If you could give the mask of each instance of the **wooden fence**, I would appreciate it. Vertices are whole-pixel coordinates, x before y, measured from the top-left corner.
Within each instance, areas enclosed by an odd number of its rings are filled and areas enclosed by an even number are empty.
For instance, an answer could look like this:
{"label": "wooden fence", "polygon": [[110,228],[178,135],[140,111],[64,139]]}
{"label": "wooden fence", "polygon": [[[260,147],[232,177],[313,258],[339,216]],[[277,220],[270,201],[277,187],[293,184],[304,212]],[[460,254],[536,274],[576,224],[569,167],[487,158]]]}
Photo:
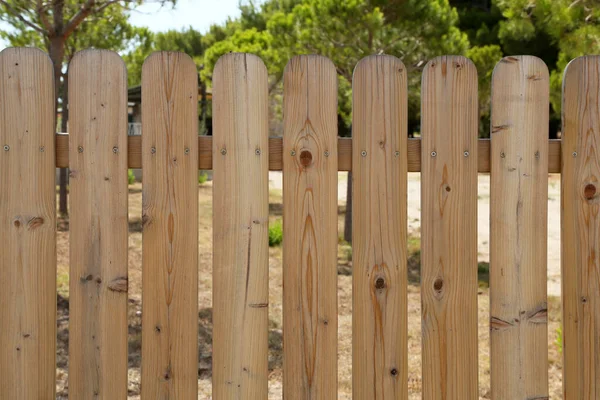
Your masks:
{"label": "wooden fence", "polygon": [[353,139],[337,138],[337,82],[335,66],[323,56],[293,57],[284,73],[284,138],[268,138],[268,71],[257,56],[231,53],[220,58],[213,75],[214,137],[197,137],[197,71],[191,59],[182,53],[156,52],[144,63],[142,75],[142,136],[127,137],[127,72],[118,54],[92,49],[77,54],[69,67],[70,135],[56,137],[52,65],[46,54],[36,49],[11,48],[0,53],[0,288],[0,399],[53,399],[55,390],[56,321],[56,246],[55,167],[70,167],[70,276],[69,393],[72,399],[124,399],[127,395],[128,188],[127,168],[143,168],[142,399],[197,399],[198,274],[197,169],[214,169],[213,210],[213,398],[218,399],[267,399],[268,366],[268,170],[284,170],[283,330],[284,340],[284,395],[286,399],[335,399],[337,395],[337,170],[353,170],[353,399],[407,399],[407,171],[422,172],[422,362],[424,399],[476,399],[478,395],[477,278],[477,172],[491,172],[490,317],[492,398],[497,399],[548,399],[547,264],[546,255],[548,171],[562,173],[562,285],[565,399],[600,399],[600,56],[581,57],[571,62],[564,74],[562,141],[548,141],[549,75],[543,61],[531,56],[505,57],[495,68],[492,87],[491,140],[478,140],[477,70],[466,57],[444,56],[431,60],[424,69],[422,84],[422,139],[407,139],[407,71],[399,59],[389,56],[368,56],[356,66],[353,83]]}

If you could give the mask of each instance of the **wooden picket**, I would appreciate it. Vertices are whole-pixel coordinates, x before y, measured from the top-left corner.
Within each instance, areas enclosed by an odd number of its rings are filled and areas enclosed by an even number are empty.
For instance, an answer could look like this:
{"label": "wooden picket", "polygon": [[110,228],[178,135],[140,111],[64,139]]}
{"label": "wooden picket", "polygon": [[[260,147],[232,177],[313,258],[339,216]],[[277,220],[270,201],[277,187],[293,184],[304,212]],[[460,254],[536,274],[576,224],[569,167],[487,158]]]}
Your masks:
{"label": "wooden picket", "polygon": [[142,398],[198,398],[198,169],[213,169],[213,399],[268,399],[269,207],[268,170],[284,170],[283,324],[284,352],[283,392],[286,399],[329,399],[337,397],[337,171],[353,171],[353,399],[408,399],[407,276],[407,171],[421,172],[422,198],[422,396],[426,399],[474,399],[478,397],[477,264],[477,172],[491,172],[490,313],[491,359],[491,395],[493,399],[548,398],[547,213],[548,172],[562,172],[562,275],[564,399],[600,399],[600,218],[598,214],[600,174],[600,56],[581,57],[568,64],[563,81],[563,140],[548,140],[549,75],[544,62],[532,56],[506,57],[497,64],[492,80],[491,140],[478,140],[477,72],[472,62],[461,56],[440,56],[426,64],[422,82],[422,139],[407,138],[407,70],[399,59],[385,55],[369,56],[358,63],[353,78],[353,138],[337,138],[337,78],[334,65],[322,56],[301,56],[291,59],[284,73],[284,138],[269,138],[269,76],[260,58],[246,54],[225,54],[213,72],[214,137],[198,137],[197,71],[192,59],[181,53],[161,52],[151,55],[142,68],[142,137],[127,137],[127,72],[118,54],[93,49],[76,54],[69,68],[70,135],[56,135],[53,71],[49,58],[40,50],[13,48],[0,53],[0,244],[0,399],[55,399],[56,317],[56,236],[55,167],[70,167],[69,397],[123,399],[127,397],[128,190],[127,168],[143,168]]}
{"label": "wooden picket", "polygon": [[47,55],[36,49],[9,48],[0,52],[0,242],[2,246],[0,259],[0,399],[54,399],[56,346],[56,237],[54,126],[54,85],[52,65]]}
{"label": "wooden picket", "polygon": [[337,399],[337,315],[337,180],[337,79],[335,67],[327,58],[316,56],[299,56],[292,59],[287,65],[284,76],[284,101],[283,216],[284,222],[283,285],[284,289],[283,308],[283,340],[285,344],[284,371],[284,398],[289,399]]}
{"label": "wooden picket", "polygon": [[116,53],[102,50],[89,50],[75,54],[69,69],[70,131],[70,272],[69,293],[70,303],[69,346],[70,396],[79,399],[125,399],[127,391],[127,371],[128,207],[127,153],[127,74],[124,62]]}
{"label": "wooden picket", "polygon": [[473,400],[478,397],[477,276],[477,146],[478,124],[477,71],[471,61],[461,56],[443,56],[431,60],[424,69],[422,83],[422,171],[421,280],[423,343],[423,399]]}
{"label": "wooden picket", "polygon": [[566,68],[563,83],[563,139],[562,156],[563,164],[561,189],[562,193],[561,215],[563,334],[564,379],[563,388],[565,400],[577,399],[586,400],[600,398],[600,217],[599,213],[600,193],[597,188],[600,183],[600,156],[598,147],[600,139],[600,56],[587,56],[575,59]]}
{"label": "wooden picket", "polygon": [[213,398],[218,399],[267,399],[268,377],[268,228],[268,79],[266,67],[258,57],[247,54],[232,53],[221,58],[215,68],[213,79],[214,90],[213,103],[214,128],[213,157],[214,163],[213,210]]}
{"label": "wooden picket", "polygon": [[197,93],[198,77],[195,64],[188,55],[174,52],[162,52],[151,55],[145,62],[142,71],[142,122],[143,126],[142,161],[144,172],[143,196],[142,311],[142,360],[141,371],[142,399],[173,398],[189,399],[197,397],[198,337],[198,204]]}
{"label": "wooden picket", "polygon": [[373,399],[406,399],[408,395],[407,381],[408,375],[407,346],[407,194],[407,72],[402,62],[393,56],[370,56],[360,61],[354,72],[353,83],[353,180],[353,384],[353,398],[362,400]]}
{"label": "wooden picket", "polygon": [[490,308],[491,348],[491,387],[493,399],[528,399],[548,397],[547,267],[547,239],[548,159],[549,75],[545,62],[533,56],[504,57],[495,67],[492,84],[491,140],[490,227]]}

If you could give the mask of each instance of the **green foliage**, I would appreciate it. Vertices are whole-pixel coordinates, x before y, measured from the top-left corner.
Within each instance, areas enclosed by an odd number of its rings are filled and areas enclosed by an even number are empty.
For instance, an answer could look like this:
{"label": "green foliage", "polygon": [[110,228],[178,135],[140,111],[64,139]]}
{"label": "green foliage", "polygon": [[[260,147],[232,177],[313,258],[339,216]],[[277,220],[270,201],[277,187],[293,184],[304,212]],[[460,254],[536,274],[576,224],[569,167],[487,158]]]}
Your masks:
{"label": "green foliage", "polygon": [[136,182],[136,178],[132,169],[128,169],[128,184],[131,185],[135,183]]}
{"label": "green foliage", "polygon": [[278,219],[273,222],[269,224],[268,232],[269,242],[269,247],[273,247],[277,246],[281,244],[283,240],[283,226],[282,221]]}
{"label": "green foliage", "polygon": [[198,182],[200,186],[207,182],[208,178],[208,174],[204,171],[201,171],[199,174]]}
{"label": "green foliage", "polygon": [[563,351],[563,333],[562,328],[560,325],[556,330],[557,337],[556,338],[555,343],[557,347],[559,352],[562,353]]}
{"label": "green foliage", "polygon": [[491,83],[493,70],[497,62],[500,61],[503,55],[500,46],[496,45],[485,45],[481,46],[473,46],[467,51],[466,56],[471,59],[477,68],[478,73],[479,101],[479,112],[480,116],[479,133],[479,137],[489,137],[490,133],[490,109]]}

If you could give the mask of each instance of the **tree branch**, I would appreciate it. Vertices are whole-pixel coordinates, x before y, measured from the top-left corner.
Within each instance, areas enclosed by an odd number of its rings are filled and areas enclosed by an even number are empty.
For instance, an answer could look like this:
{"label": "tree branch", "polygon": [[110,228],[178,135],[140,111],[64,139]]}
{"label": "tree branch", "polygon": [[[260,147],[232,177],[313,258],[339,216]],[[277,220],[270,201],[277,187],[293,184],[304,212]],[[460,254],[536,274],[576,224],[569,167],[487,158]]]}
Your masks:
{"label": "tree branch", "polygon": [[24,18],[21,13],[17,10],[16,10],[4,0],[0,0],[0,5],[4,6],[9,13],[10,14],[21,21],[22,22],[27,26],[33,29],[43,35],[47,35],[48,33],[42,28]]}
{"label": "tree branch", "polygon": [[36,10],[41,21],[43,26],[49,34],[53,33],[54,30],[48,19],[48,17],[45,12],[45,8],[43,4],[42,0],[37,0],[37,10]]}
{"label": "tree branch", "polygon": [[66,38],[84,21],[86,17],[90,15],[96,2],[95,0],[87,0],[81,8],[71,19],[67,24],[63,31],[59,33]]}

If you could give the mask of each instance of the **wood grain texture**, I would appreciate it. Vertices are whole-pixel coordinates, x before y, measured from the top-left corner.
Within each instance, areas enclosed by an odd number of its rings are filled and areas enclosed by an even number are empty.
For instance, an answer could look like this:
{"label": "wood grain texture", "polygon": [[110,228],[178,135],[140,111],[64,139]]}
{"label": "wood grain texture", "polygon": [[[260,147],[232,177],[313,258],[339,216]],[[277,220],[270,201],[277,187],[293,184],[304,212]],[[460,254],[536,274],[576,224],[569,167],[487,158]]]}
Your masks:
{"label": "wood grain texture", "polygon": [[127,74],[124,62],[116,53],[103,50],[87,50],[76,54],[69,66],[70,161],[70,268],[69,299],[70,303],[69,344],[69,396],[79,399],[125,399],[127,395],[127,368],[128,208],[127,149]]}
{"label": "wood grain texture", "polygon": [[[269,137],[269,170],[278,171],[283,170],[283,141],[281,137]],[[212,152],[212,136],[198,136],[199,162],[198,168],[202,170],[209,170],[213,169]],[[352,167],[352,138],[344,138],[338,137],[338,171],[350,171]],[[408,172],[421,172],[421,138],[409,138],[407,156]],[[561,173],[561,139],[549,139],[548,144],[549,149],[548,162],[549,173]],[[128,136],[128,168],[141,168],[141,136]],[[483,173],[490,172],[490,139],[478,139],[478,172]],[[55,163],[57,167],[65,168],[69,166],[68,153],[68,135],[58,134],[56,138],[57,159]]]}
{"label": "wood grain texture", "polygon": [[563,81],[563,137],[562,158],[563,162],[561,215],[563,330],[564,384],[564,400],[577,400],[600,399],[600,194],[598,190],[600,183],[600,56],[587,56],[574,59],[567,67]]}
{"label": "wood grain texture", "polygon": [[353,253],[353,386],[353,399],[362,400],[407,399],[408,394],[407,327],[407,143],[407,83],[406,70],[402,62],[395,57],[382,55],[363,58],[356,67],[353,76]]}
{"label": "wood grain texture", "polygon": [[492,80],[491,146],[490,217],[490,319],[491,353],[491,390],[493,399],[533,399],[548,398],[547,263],[548,147],[549,97],[549,72],[543,61],[534,56],[510,56],[502,59],[495,67]]}
{"label": "wood grain texture", "polygon": [[421,189],[422,213],[421,244],[422,272],[423,398],[453,400],[476,399],[478,395],[477,278],[477,142],[478,126],[477,73],[474,65],[466,58],[459,56],[443,56],[431,60],[424,69],[422,81],[422,184]]}
{"label": "wood grain texture", "polygon": [[142,399],[197,399],[198,343],[198,161],[197,71],[194,62],[186,54],[173,52],[153,53],[145,62],[142,71],[142,127],[143,131],[142,160],[144,171],[143,194],[143,222],[142,355]]}
{"label": "wood grain texture", "polygon": [[258,57],[248,54],[232,53],[221,57],[215,67],[213,82],[215,93],[213,100],[214,125],[213,156],[214,163],[213,210],[213,398],[217,400],[230,399],[267,399],[268,363],[268,155],[268,87],[266,67]]}
{"label": "wood grain texture", "polygon": [[0,52],[0,242],[3,246],[0,252],[0,347],[0,398],[26,400],[51,399],[55,397],[56,311],[56,235],[54,127],[54,85],[52,64],[46,54],[37,49],[9,48]]}
{"label": "wood grain texture", "polygon": [[283,396],[287,399],[332,399],[337,398],[337,192],[337,78],[335,66],[328,58],[317,56],[298,56],[289,61],[284,72],[284,102],[283,217],[284,221],[283,278],[283,339],[285,355],[284,360]]}

